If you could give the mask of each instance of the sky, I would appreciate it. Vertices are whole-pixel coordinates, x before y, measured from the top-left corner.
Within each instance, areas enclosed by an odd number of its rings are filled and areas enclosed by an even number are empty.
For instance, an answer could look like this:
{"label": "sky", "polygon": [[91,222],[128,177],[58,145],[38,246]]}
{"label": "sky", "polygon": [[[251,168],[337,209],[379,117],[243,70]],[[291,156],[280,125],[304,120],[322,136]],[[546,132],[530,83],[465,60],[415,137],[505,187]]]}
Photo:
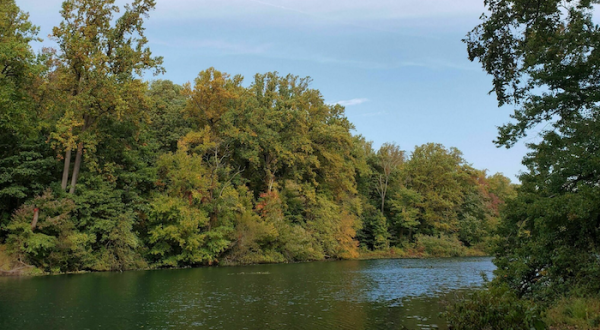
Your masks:
{"label": "sky", "polygon": [[[180,84],[193,80],[200,71],[212,67],[224,72],[244,75],[246,84],[250,84],[255,73],[276,72],[313,78],[311,87],[320,90],[326,102],[345,105],[347,118],[355,125],[355,134],[361,134],[377,147],[386,142],[394,142],[409,153],[418,145],[433,142],[460,149],[468,162],[478,169],[487,169],[489,174],[500,172],[516,182],[518,173],[526,170],[520,162],[527,151],[524,144],[538,140],[536,133],[510,149],[497,148],[492,141],[497,137],[497,127],[510,121],[511,107],[498,108],[495,95],[490,93],[492,79],[481,68],[480,63],[468,61],[466,45],[460,40],[478,24],[480,15],[485,11],[482,0],[158,0],[157,6],[145,23],[148,44],[154,55],[163,56],[166,74],[148,79],[168,79]],[[34,45],[35,49],[54,45],[47,36],[60,21],[61,0],[15,0],[21,9],[29,13],[33,23],[41,27],[42,43]],[[128,1],[118,0],[119,5]]]}

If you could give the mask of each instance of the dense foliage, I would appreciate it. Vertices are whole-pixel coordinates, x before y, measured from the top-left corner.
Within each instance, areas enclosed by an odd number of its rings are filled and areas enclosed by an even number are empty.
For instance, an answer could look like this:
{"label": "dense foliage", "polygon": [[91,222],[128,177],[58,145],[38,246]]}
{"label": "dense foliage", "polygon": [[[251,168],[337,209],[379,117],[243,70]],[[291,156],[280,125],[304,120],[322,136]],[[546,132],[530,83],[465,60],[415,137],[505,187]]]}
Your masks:
{"label": "dense foliage", "polygon": [[[541,124],[546,125],[539,133],[539,142],[529,144],[530,152],[523,161],[529,170],[520,177],[522,184],[515,199],[508,203],[504,218],[499,227],[499,238],[495,262],[498,267],[492,288],[504,287],[514,299],[531,300],[543,307],[554,306],[548,312],[551,323],[596,329],[600,323],[600,312],[594,307],[600,299],[600,69],[600,26],[593,21],[594,7],[600,1],[580,0],[490,0],[485,2],[490,14],[482,16],[483,22],[468,35],[466,40],[471,60],[479,60],[487,72],[493,76],[494,89],[500,105],[513,105],[516,109],[513,116],[514,121],[501,127],[497,144],[509,147]],[[496,307],[488,309],[480,309],[479,318],[484,319],[494,313]],[[590,309],[581,308],[582,300],[589,304]]]}
{"label": "dense foliage", "polygon": [[503,202],[514,196],[514,187],[507,178],[471,168],[458,150],[431,143],[416,147],[410,156],[396,144],[384,143],[378,150],[361,136],[355,135],[342,106],[327,104],[318,90],[310,88],[311,79],[274,73],[258,74],[249,82],[211,68],[199,73],[195,80],[182,86],[163,80],[147,82],[140,78],[145,71],[163,72],[162,59],[151,54],[144,36],[143,20],[156,4],[151,0],[136,0],[122,11],[112,0],[65,0],[62,9],[63,22],[52,31],[59,48],[34,55],[29,44],[36,39],[37,29],[11,0],[0,4],[0,246],[15,260],[13,265],[31,265],[48,272],[121,270],[151,267],[179,267],[228,263],[286,262],[367,256],[374,250],[385,254],[447,256],[485,253],[493,240]]}

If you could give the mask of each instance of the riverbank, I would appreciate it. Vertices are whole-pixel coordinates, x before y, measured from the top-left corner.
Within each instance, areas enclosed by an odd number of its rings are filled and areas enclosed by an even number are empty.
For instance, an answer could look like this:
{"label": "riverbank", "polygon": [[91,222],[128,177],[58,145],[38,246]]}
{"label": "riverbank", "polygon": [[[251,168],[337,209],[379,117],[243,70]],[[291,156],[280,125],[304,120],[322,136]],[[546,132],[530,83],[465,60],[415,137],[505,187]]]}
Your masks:
{"label": "riverbank", "polygon": [[6,251],[6,246],[0,244],[0,276],[25,276],[44,275],[44,272],[35,267],[31,265],[28,265],[16,259],[11,257]]}
{"label": "riverbank", "polygon": [[[466,257],[485,257],[490,255],[478,249],[464,247],[457,249],[433,249],[429,247],[416,244],[412,244],[408,248],[404,249],[395,247],[383,250],[374,250],[374,251],[363,249],[359,251],[358,257],[349,259],[335,259],[338,260],[366,260],[389,259],[418,259],[441,258]],[[91,271],[85,270],[73,272],[46,272],[34,266],[26,264],[10,256],[6,250],[6,246],[0,245],[0,276],[36,276],[53,275],[76,274],[93,273],[99,271]],[[226,267],[235,266],[247,266],[261,264],[281,264],[279,263],[245,263],[235,262],[225,259],[217,265]],[[129,270],[155,270],[160,268],[154,267],[144,267],[146,268],[128,269]],[[193,268],[195,267],[172,267],[171,269],[180,269]],[[312,260],[307,262],[314,262],[327,260]],[[120,270],[114,270],[106,272],[117,272]]]}
{"label": "riverbank", "polygon": [[457,299],[455,303],[449,305],[446,314],[449,323],[455,329],[475,330],[480,329],[504,329],[527,330],[533,329],[540,330],[548,329],[553,330],[595,330],[600,329],[600,297],[582,297],[574,292],[558,298],[552,298],[545,300],[535,300],[531,298],[519,297],[509,290],[502,287],[495,287],[493,283],[488,288]]}
{"label": "riverbank", "polygon": [[471,257],[486,257],[491,255],[482,250],[475,248],[458,247],[450,249],[438,246],[421,246],[417,245],[405,249],[394,247],[383,250],[361,250],[357,259],[362,260],[385,259],[408,259],[431,258]]}

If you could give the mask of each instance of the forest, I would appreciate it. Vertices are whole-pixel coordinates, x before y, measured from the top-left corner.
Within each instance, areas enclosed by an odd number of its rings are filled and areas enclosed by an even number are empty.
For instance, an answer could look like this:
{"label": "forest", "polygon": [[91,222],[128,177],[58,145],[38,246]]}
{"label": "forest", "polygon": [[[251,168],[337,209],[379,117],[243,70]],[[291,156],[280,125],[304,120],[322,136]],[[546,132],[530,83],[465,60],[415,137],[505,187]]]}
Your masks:
{"label": "forest", "polygon": [[449,306],[446,316],[453,329],[599,329],[600,321],[600,29],[594,16],[597,0],[486,0],[481,22],[464,39],[470,60],[479,62],[492,79],[492,92],[500,106],[514,109],[510,122],[499,127],[496,146],[509,148],[524,141],[529,149],[518,186],[502,175],[474,168],[457,149],[432,142],[405,151],[398,143],[375,144],[356,132],[340,104],[329,104],[308,78],[269,72],[247,78],[207,68],[183,86],[159,77],[165,72],[162,58],[151,53],[143,24],[155,6],[154,0],[135,0],[123,9],[110,0],[66,0],[61,8],[62,21],[49,36],[58,46],[34,51],[40,30],[12,0],[1,0],[0,5],[0,275],[37,274],[293,262],[339,259],[406,257],[493,256],[497,269],[485,288]]}
{"label": "forest", "polygon": [[[58,46],[35,53],[31,45],[39,40],[39,29],[13,0],[0,2],[0,270],[4,273],[58,273],[84,271],[104,271],[213,265],[295,262],[330,259],[488,255],[498,237],[497,230],[505,201],[515,197],[517,186],[506,177],[473,168],[457,149],[430,142],[407,152],[394,142],[375,147],[367,138],[356,133],[340,105],[326,103],[320,92],[311,88],[311,79],[269,72],[247,79],[208,68],[183,86],[158,77],[165,72],[162,58],[151,54],[144,32],[144,21],[156,4],[151,0],[135,0],[122,11],[110,0],[70,0],[62,3],[62,21],[49,36]],[[156,78],[149,80],[142,78],[151,72]]]}

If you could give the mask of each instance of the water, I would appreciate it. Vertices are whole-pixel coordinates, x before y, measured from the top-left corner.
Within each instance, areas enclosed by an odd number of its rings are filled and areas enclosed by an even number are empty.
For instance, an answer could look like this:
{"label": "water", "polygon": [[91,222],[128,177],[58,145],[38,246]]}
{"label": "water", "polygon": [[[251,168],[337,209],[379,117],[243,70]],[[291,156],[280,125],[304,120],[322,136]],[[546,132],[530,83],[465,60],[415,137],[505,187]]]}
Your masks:
{"label": "water", "polygon": [[454,258],[448,259],[345,261],[238,267],[218,267],[194,269],[145,271],[53,276],[29,278],[0,278],[0,329],[277,329],[398,329],[404,326],[410,329],[447,329],[446,324],[438,315],[443,309],[441,301],[452,299],[457,292],[469,290],[482,284],[481,272],[490,275],[494,268],[490,258]]}

